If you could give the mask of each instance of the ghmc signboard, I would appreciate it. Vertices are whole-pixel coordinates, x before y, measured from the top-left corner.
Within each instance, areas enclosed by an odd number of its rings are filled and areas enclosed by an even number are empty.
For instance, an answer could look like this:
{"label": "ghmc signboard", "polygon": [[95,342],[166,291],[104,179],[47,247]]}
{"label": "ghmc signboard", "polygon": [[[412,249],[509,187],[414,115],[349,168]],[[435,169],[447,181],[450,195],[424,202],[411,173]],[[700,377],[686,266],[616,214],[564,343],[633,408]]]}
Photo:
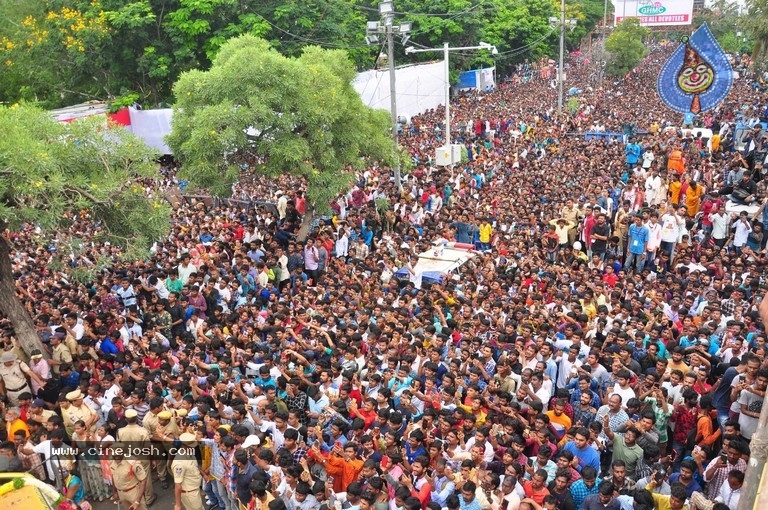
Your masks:
{"label": "ghmc signboard", "polygon": [[651,27],[692,25],[694,0],[612,0],[614,7],[614,17],[616,26],[624,19],[634,17],[639,18],[642,26]]}

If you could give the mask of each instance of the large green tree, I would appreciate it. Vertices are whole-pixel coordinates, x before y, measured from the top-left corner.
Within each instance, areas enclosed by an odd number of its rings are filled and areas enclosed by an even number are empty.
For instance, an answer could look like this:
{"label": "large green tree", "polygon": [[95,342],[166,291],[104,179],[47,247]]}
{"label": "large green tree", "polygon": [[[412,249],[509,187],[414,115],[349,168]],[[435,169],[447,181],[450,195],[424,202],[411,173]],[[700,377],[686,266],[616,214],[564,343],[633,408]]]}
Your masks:
{"label": "large green tree", "polygon": [[625,18],[613,31],[604,43],[607,54],[606,73],[613,76],[622,76],[636,67],[648,52],[644,42],[650,33],[648,29],[640,25],[639,18]]}
{"label": "large green tree", "polygon": [[745,46],[751,46],[751,41],[747,40],[749,20],[742,14],[738,4],[729,0],[716,0],[698,11],[694,17],[694,25],[698,27],[705,23],[725,51],[732,53],[740,53]]}
{"label": "large green tree", "polygon": [[[107,240],[123,247],[126,256],[135,256],[169,230],[169,208],[160,201],[147,199],[137,179],[157,175],[156,153],[125,129],[105,129],[104,120],[81,120],[69,124],[57,123],[47,112],[28,106],[17,105],[10,107],[0,107],[0,187],[0,231],[17,230],[26,224],[41,227],[43,234],[64,231],[71,223],[71,214],[86,211],[94,222],[94,240]],[[42,347],[29,315],[17,296],[10,258],[12,241],[0,235],[0,311],[11,320],[18,339],[26,351]]]}
{"label": "large green tree", "polygon": [[373,110],[365,105],[351,85],[355,70],[344,51],[307,47],[298,58],[283,56],[266,41],[252,36],[241,36],[227,42],[221,49],[209,71],[191,71],[183,74],[173,89],[177,98],[171,133],[168,138],[169,145],[182,164],[182,174],[191,181],[192,186],[208,188],[217,195],[228,195],[244,164],[260,161],[256,171],[274,175],[291,174],[307,179],[309,201],[322,211],[327,211],[329,202],[352,181],[351,169],[362,167],[365,157],[391,164],[395,155],[395,147],[389,136],[389,117],[387,111]]}
{"label": "large green tree", "polygon": [[746,0],[748,15],[744,21],[744,26],[749,34],[754,45],[752,51],[752,58],[759,69],[765,69],[766,60],[768,60],[768,6],[765,1],[753,0]]}

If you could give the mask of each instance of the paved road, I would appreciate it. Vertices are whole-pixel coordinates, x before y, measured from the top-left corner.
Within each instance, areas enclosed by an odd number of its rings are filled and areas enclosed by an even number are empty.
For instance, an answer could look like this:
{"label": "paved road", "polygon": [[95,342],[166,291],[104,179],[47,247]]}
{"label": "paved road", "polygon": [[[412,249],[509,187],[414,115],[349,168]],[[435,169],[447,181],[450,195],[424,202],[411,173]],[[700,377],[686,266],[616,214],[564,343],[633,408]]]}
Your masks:
{"label": "paved road", "polygon": [[[153,486],[156,496],[156,500],[150,508],[152,510],[167,510],[172,509],[174,505],[173,485],[172,483],[168,489],[163,490],[155,474],[153,478]],[[118,510],[118,505],[110,500],[106,500],[102,502],[97,502],[90,501],[94,510]],[[124,505],[120,505],[119,510],[127,510]]]}

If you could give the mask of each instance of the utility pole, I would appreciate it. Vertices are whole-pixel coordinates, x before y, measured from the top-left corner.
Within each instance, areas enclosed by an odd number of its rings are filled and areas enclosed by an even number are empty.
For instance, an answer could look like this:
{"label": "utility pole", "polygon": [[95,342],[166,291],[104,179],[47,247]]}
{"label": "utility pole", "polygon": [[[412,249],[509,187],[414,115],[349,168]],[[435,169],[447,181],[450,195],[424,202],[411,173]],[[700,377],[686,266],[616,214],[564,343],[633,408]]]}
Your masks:
{"label": "utility pole", "polygon": [[398,153],[396,157],[396,165],[394,169],[394,180],[398,191],[402,191],[401,174],[401,167],[399,155],[398,134],[398,125],[396,79],[396,70],[394,52],[394,38],[396,34],[401,36],[401,41],[404,45],[410,38],[411,22],[403,22],[398,26],[394,25],[395,10],[392,0],[387,0],[379,3],[380,21],[367,21],[365,41],[368,45],[377,44],[379,40],[379,35],[385,35],[387,40],[387,53],[390,88],[390,104],[392,127],[392,138]]}
{"label": "utility pole", "polygon": [[564,52],[565,30],[565,0],[561,0],[560,34],[559,49],[558,85],[558,117],[561,121],[563,105],[563,91],[564,85],[563,81],[564,63]]}
{"label": "utility pole", "polygon": [[394,175],[395,185],[400,192],[402,190],[401,175],[401,164],[399,154],[398,131],[397,99],[396,82],[396,71],[394,53],[394,43],[392,27],[390,22],[387,32],[387,43],[389,75],[390,97],[390,103],[392,126],[392,136],[394,144],[398,152],[395,164]]}
{"label": "utility pole", "polygon": [[603,62],[605,58],[605,43],[607,27],[608,0],[604,0],[604,12],[601,43],[600,54],[600,60],[598,63],[599,67],[600,83],[600,88],[604,87],[603,86],[604,71]]}
{"label": "utility pole", "polygon": [[560,17],[549,17],[550,26],[553,28],[559,25],[559,35],[560,39],[559,43],[559,58],[557,82],[558,82],[558,117],[562,116],[563,103],[564,99],[564,69],[565,29],[567,25],[571,31],[576,25],[577,21],[573,19],[566,20],[565,15],[565,0],[561,0],[561,8]]}
{"label": "utility pole", "polygon": [[458,47],[450,47],[449,43],[445,42],[442,48],[429,48],[417,49],[413,47],[407,47],[405,50],[406,55],[414,53],[431,52],[443,51],[444,61],[445,97],[445,120],[444,133],[445,145],[450,155],[450,164],[458,163],[458,161],[453,162],[453,154],[451,150],[451,140],[450,93],[450,70],[449,59],[451,51],[480,50],[489,50],[492,55],[498,55],[498,50],[495,45],[483,42],[476,46]]}

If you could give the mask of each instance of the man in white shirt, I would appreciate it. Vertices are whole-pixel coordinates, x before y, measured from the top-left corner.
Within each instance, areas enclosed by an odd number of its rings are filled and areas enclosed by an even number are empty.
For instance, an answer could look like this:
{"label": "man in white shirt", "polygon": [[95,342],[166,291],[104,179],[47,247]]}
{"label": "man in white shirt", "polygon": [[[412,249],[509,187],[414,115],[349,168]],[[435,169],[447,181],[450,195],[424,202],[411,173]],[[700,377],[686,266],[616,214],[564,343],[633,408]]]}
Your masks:
{"label": "man in white shirt", "polygon": [[662,228],[658,221],[658,213],[654,211],[651,215],[646,226],[649,232],[649,236],[646,245],[647,256],[646,259],[646,265],[650,267],[655,259],[657,250],[660,246],[662,239]]}
{"label": "man in white shirt", "polygon": [[52,481],[57,481],[56,487],[63,481],[62,470],[70,471],[74,464],[73,450],[64,443],[64,431],[61,429],[57,429],[50,432],[50,439],[43,441],[32,448],[22,447],[22,453],[26,455],[38,454],[42,454],[47,476]]}
{"label": "man in white shirt", "polygon": [[[654,168],[646,178],[644,184],[647,202],[652,205],[657,205],[663,197],[659,197],[662,184],[661,179],[658,174],[658,171]],[[643,168],[649,168],[645,166],[645,159],[643,162]]]}
{"label": "man in white shirt", "polygon": [[405,267],[409,273],[409,281],[414,284],[414,287],[419,290],[421,289],[422,285],[423,271],[418,265],[418,257],[411,257],[410,261],[406,265]]}
{"label": "man in white shirt", "polygon": [[738,249],[741,249],[747,243],[748,235],[752,231],[752,227],[748,219],[748,214],[746,211],[742,211],[738,219],[733,222],[732,227],[734,231],[733,245]]}
{"label": "man in white shirt", "polygon": [[697,491],[693,492],[690,499],[691,507],[697,510],[712,510],[715,503],[722,503],[728,506],[730,510],[738,510],[738,508],[744,480],[744,472],[734,469],[728,473],[728,479],[723,483],[714,500],[708,499],[706,495]]}
{"label": "man in white shirt", "polygon": [[483,459],[487,462],[492,462],[494,457],[494,450],[485,433],[480,430],[476,430],[473,436],[466,441],[465,448],[466,450],[470,450],[476,445],[483,448]]}
{"label": "man in white shirt", "polygon": [[728,475],[728,479],[722,485],[717,497],[715,499],[716,502],[727,504],[730,510],[737,510],[738,508],[744,480],[744,472],[737,470],[732,470]]}
{"label": "man in white shirt", "polygon": [[183,285],[187,285],[187,284],[192,273],[196,273],[197,269],[190,261],[190,257],[189,253],[183,253],[181,256],[181,260],[177,268],[178,274],[181,281]]}
{"label": "man in white shirt", "polygon": [[578,358],[580,347],[571,345],[566,352],[562,353],[558,360],[558,372],[557,387],[562,388],[566,387],[571,377],[574,377],[578,375],[577,368],[581,366],[582,362]]}
{"label": "man in white shirt", "polygon": [[717,247],[722,248],[725,244],[728,238],[729,219],[725,212],[724,205],[720,205],[715,213],[710,214],[709,219],[712,223],[712,233],[711,235]]}
{"label": "man in white shirt", "polygon": [[335,245],[336,257],[345,259],[348,255],[349,244],[349,240],[346,228],[342,227],[337,233],[337,239]]}
{"label": "man in white shirt", "polygon": [[662,250],[670,254],[670,260],[674,259],[674,249],[680,237],[680,231],[685,225],[685,221],[684,217],[678,214],[673,204],[669,204],[666,213],[661,216],[661,241],[660,246]]}
{"label": "man in white shirt", "polygon": [[153,291],[159,299],[167,299],[170,292],[165,285],[164,281],[153,275],[148,278],[146,288]]}
{"label": "man in white shirt", "polygon": [[219,296],[221,300],[221,304],[227,307],[227,310],[230,310],[229,305],[231,301],[232,295],[231,291],[229,287],[229,278],[223,278],[219,280],[217,289]]}
{"label": "man in white shirt", "polygon": [[84,327],[82,323],[82,320],[78,318],[77,314],[73,312],[68,314],[65,318],[62,326],[64,327],[67,332],[74,337],[77,342],[80,342],[84,334]]}
{"label": "man in white shirt", "polygon": [[[653,153],[650,149],[646,149],[643,153],[642,158],[642,167],[646,169],[651,168],[652,164],[655,159],[655,155]],[[658,184],[661,185],[661,183]]]}
{"label": "man in white shirt", "polygon": [[620,369],[616,375],[617,379],[617,383],[613,390],[613,394],[619,394],[622,398],[622,407],[626,409],[628,401],[636,397],[635,393],[629,384],[631,376],[629,369]]}
{"label": "man in white shirt", "polygon": [[278,198],[276,207],[278,211],[279,215],[279,219],[281,220],[285,219],[286,215],[288,200],[286,195],[279,191],[278,190],[279,196],[279,200]]}

